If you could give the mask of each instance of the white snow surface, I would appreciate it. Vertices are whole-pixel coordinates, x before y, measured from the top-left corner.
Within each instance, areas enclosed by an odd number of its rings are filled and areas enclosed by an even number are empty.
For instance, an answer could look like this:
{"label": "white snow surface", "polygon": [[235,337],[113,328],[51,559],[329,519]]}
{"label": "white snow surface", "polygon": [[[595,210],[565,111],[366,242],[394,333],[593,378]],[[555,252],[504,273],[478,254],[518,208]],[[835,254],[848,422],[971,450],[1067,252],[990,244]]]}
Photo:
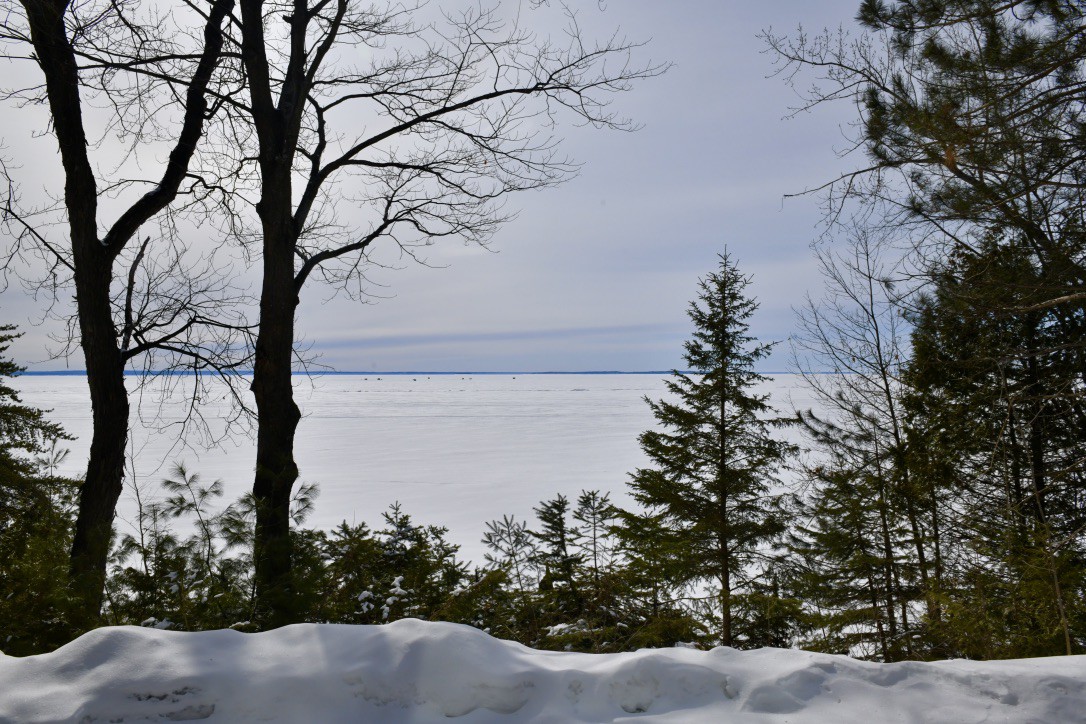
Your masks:
{"label": "white snow surface", "polygon": [[[613,503],[628,506],[627,475],[647,462],[638,444],[638,435],[656,425],[644,397],[664,397],[666,374],[421,375],[332,375],[311,379],[295,375],[296,398],[304,416],[297,431],[296,452],[302,481],[319,483],[321,492],[307,527],[330,530],[344,520],[382,528],[381,512],[397,500],[416,523],[448,526],[450,541],[461,546],[460,558],[482,564],[485,548],[481,542],[486,522],[512,513],[520,521],[533,519],[532,507],[561,493],[574,501],[584,488],[609,492]],[[181,443],[181,422],[189,407],[193,378],[125,378],[133,401],[132,432],[135,478],[143,487],[144,502],[162,493],[159,484],[173,462],[183,462],[206,483],[222,478],[226,493],[223,506],[251,489],[255,453],[254,440],[237,429],[234,439],[206,450],[197,429],[187,429],[188,449]],[[72,451],[60,473],[79,477],[86,468],[92,420],[86,380],[84,376],[22,376],[13,382],[28,404],[51,410],[49,417],[77,438],[63,445]],[[815,403],[797,376],[776,374],[758,389],[769,394],[782,415]],[[215,388],[200,402],[215,436],[225,434],[231,406]],[[118,509],[118,530],[135,533],[136,509],[130,473]],[[167,383],[178,386],[167,396]],[[787,431],[798,442],[798,430]]]}
{"label": "white snow surface", "polygon": [[491,637],[468,626],[408,619],[381,626],[303,624],[252,635],[229,630],[187,633],[130,627],[96,629],[52,654],[22,658],[0,656],[0,722],[161,722],[165,721],[370,723],[435,722],[456,718],[475,723],[568,722],[764,722],[877,723],[916,722],[1086,722],[1086,656],[993,662],[951,661],[927,663],[872,664],[838,656],[782,649],[697,651],[683,648],[600,655],[538,651]]}

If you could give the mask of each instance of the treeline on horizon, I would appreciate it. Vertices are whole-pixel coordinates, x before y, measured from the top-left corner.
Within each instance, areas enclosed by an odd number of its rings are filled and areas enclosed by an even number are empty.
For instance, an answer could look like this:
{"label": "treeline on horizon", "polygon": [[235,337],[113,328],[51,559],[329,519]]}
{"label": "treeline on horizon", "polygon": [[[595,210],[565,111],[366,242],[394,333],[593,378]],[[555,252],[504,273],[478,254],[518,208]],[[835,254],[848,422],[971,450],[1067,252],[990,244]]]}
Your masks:
{"label": "treeline on horizon", "polygon": [[[834,101],[854,102],[858,114],[851,145],[865,154],[865,167],[826,184],[827,231],[815,246],[827,290],[799,311],[794,360],[818,399],[820,412],[775,410],[754,389],[768,347],[750,334],[747,321],[756,307],[736,260],[727,254],[701,280],[689,314],[696,330],[684,348],[685,372],[671,375],[665,400],[648,400],[658,424],[639,438],[650,465],[629,474],[634,510],[617,509],[599,490],[541,501],[532,522],[507,516],[484,531],[489,557],[480,567],[459,561],[443,527],[416,524],[398,507],[390,508],[379,530],[345,524],[330,532],[302,527],[315,491],[298,482],[292,442],[299,415],[288,383],[297,292],[319,262],[365,250],[349,244],[318,250],[274,203],[259,204],[266,278],[261,308],[272,311],[252,341],[259,436],[253,494],[220,507],[221,489],[178,467],[157,501],[141,501],[137,533],[118,537],[110,527],[123,470],[124,435],[96,422],[87,479],[73,482],[56,476],[64,433],[0,386],[0,648],[11,654],[49,650],[100,623],[262,630],[297,621],[379,623],[405,616],[462,622],[538,647],[590,651],[673,645],[797,646],[884,661],[960,657],[985,659],[1083,653],[1086,632],[1086,10],[1074,0],[937,0],[921,3],[863,0],[857,16],[865,35],[765,36],[786,80],[811,84],[799,111]],[[111,259],[74,279],[78,298],[106,305],[79,310],[84,335],[154,357],[142,340],[127,297],[91,293]],[[88,379],[101,420],[127,419],[123,354],[107,364],[87,350]],[[461,122],[480,156],[444,158],[462,185],[413,190],[417,202],[445,208],[472,172],[503,156],[502,135],[480,138]],[[627,66],[630,73],[607,79],[607,68],[545,80],[542,93],[581,98],[595,87],[613,91],[661,69]],[[291,199],[276,183],[298,148],[280,155],[254,103],[264,199]],[[231,40],[220,26],[229,3],[217,0],[206,20],[205,42]],[[219,50],[207,45],[187,97],[199,97]],[[470,206],[461,232],[480,241],[488,230],[481,207]],[[557,178],[498,177],[495,196]],[[140,277],[141,250],[131,250],[129,284],[166,280],[166,272]],[[194,340],[196,352],[232,349],[237,336]],[[74,237],[74,260],[99,253],[98,240]],[[591,103],[572,108],[604,126],[614,120]],[[784,441],[788,425],[803,432],[802,450]],[[254,14],[240,25],[254,43]],[[328,177],[317,162],[313,190]],[[240,369],[238,360],[220,360],[222,370]],[[247,55],[241,75],[259,70]],[[399,220],[429,229],[421,216]],[[18,370],[4,358],[3,377]]]}

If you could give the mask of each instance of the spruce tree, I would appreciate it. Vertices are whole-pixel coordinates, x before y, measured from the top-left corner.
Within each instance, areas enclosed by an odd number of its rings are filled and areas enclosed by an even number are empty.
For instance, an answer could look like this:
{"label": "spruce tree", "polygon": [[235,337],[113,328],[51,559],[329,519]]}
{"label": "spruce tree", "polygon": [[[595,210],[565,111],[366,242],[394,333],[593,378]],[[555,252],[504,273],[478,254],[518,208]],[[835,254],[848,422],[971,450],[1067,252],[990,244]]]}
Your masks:
{"label": "spruce tree", "polygon": [[[912,392],[906,399],[922,474],[938,479],[950,524],[944,543],[949,583],[944,633],[952,655],[992,658],[1078,653],[1082,646],[1076,634],[1086,620],[1083,595],[1086,584],[1086,553],[1081,534],[1086,522],[1082,491],[1086,486],[1086,410],[1081,402],[1083,366],[1056,309],[1038,305],[1044,294],[1036,283],[1044,271],[1020,243],[992,234],[977,244],[977,254],[956,259],[917,303],[908,376]],[[1081,326],[1082,305],[1067,304],[1077,308]]]}
{"label": "spruce tree", "polygon": [[805,471],[809,495],[797,502],[794,512],[797,519],[789,533],[789,545],[797,592],[809,608],[808,618],[817,633],[813,639],[800,642],[803,648],[889,662],[904,658],[899,605],[906,607],[908,602],[900,600],[900,570],[895,557],[902,534],[900,529],[904,516],[891,517],[884,502],[883,487],[877,477],[856,469],[846,450]]}
{"label": "spruce tree", "polygon": [[56,572],[65,570],[74,519],[74,497],[78,488],[78,482],[58,476],[55,467],[65,454],[56,444],[70,438],[59,426],[47,420],[44,411],[25,405],[8,381],[24,370],[6,355],[10,343],[19,336],[12,325],[0,325],[0,649],[11,655],[26,655],[49,651],[66,642],[65,629],[70,607],[65,588],[66,578]]}
{"label": "spruce tree", "polygon": [[571,531],[571,540],[581,559],[588,568],[593,584],[598,585],[602,572],[610,572],[615,552],[611,534],[616,510],[610,499],[609,493],[601,493],[597,490],[583,490],[578,498],[577,505],[572,517],[581,525]]}
{"label": "spruce tree", "polygon": [[579,531],[569,526],[567,519],[570,507],[568,498],[560,494],[553,499],[542,501],[539,506],[533,509],[540,523],[540,530],[530,532],[537,541],[536,563],[542,567],[545,573],[540,586],[553,588],[557,584],[575,593],[576,585],[576,570],[584,563],[581,557],[571,553],[572,541],[579,536]]}
{"label": "spruce tree", "polygon": [[723,645],[737,645],[735,617],[740,601],[758,575],[768,548],[784,527],[774,475],[792,447],[770,435],[776,423],[767,396],[752,389],[767,379],[753,369],[772,349],[748,334],[748,322],[758,304],[745,294],[751,279],[742,275],[728,253],[721,256],[717,270],[699,281],[699,294],[687,312],[696,329],[685,345],[684,360],[689,372],[674,371],[667,383],[668,399],[656,401],[645,398],[661,428],[643,433],[639,443],[652,464],[631,474],[632,495],[645,512],[623,512],[623,536],[633,555],[658,562],[656,575],[678,588],[709,595],[701,599]]}
{"label": "spruce tree", "polygon": [[12,360],[4,356],[11,343],[20,336],[13,325],[0,325],[0,514],[6,514],[22,501],[30,501],[42,492],[36,484],[40,472],[37,457],[48,453],[53,442],[69,438],[58,425],[47,421],[43,411],[24,405],[17,392],[3,380],[20,375],[25,369]]}

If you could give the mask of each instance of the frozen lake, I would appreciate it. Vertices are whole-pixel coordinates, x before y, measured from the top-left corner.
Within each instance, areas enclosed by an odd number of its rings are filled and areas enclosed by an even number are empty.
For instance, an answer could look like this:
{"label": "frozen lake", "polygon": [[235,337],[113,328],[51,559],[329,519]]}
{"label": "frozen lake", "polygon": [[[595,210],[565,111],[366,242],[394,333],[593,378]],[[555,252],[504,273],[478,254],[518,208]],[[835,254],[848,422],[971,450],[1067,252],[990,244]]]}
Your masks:
{"label": "frozen lake", "polygon": [[[296,396],[304,415],[297,435],[297,457],[303,481],[319,483],[321,494],[308,526],[328,529],[343,520],[380,524],[380,512],[398,500],[417,523],[446,525],[465,558],[481,562],[483,547],[480,541],[486,522],[511,513],[519,519],[531,518],[534,505],[561,492],[572,499],[583,489],[607,490],[615,503],[626,504],[626,474],[645,463],[636,438],[655,423],[642,397],[660,398],[664,391],[664,374],[432,375],[329,375],[317,378],[296,377]],[[256,444],[242,429],[216,447],[180,444],[177,423],[184,416],[189,400],[182,392],[163,399],[161,381],[144,387],[139,415],[133,413],[133,481],[152,494],[174,461],[182,461],[206,481],[221,478],[229,501],[250,489]],[[84,376],[42,376],[19,377],[14,384],[28,404],[54,411],[48,416],[76,436],[63,473],[78,476],[84,470],[92,418]],[[795,375],[773,375],[766,388],[780,413],[811,406],[808,393]],[[221,433],[230,408],[219,393],[203,406],[213,432]],[[135,507],[131,489],[127,489],[119,507],[120,526],[130,525]],[[129,377],[129,388],[136,389],[141,378]]]}

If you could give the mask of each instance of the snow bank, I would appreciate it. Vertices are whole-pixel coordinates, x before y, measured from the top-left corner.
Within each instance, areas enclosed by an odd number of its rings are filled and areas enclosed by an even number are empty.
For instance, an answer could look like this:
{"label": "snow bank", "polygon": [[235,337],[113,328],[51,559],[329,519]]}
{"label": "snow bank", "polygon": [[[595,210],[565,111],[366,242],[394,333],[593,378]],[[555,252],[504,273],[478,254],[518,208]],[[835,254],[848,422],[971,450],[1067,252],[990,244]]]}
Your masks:
{"label": "snow bank", "polygon": [[780,722],[1086,722],[1086,656],[984,663],[961,661],[877,665],[834,656],[773,649],[745,652],[720,647],[708,652],[680,649],[604,655],[543,652],[495,639],[468,626],[405,620],[383,626],[298,625],[260,634],[221,631],[182,633],[133,627],[99,628],[49,655],[21,658],[0,656],[0,722],[141,722],[154,721],[371,723],[440,721],[461,716],[465,722]]}

